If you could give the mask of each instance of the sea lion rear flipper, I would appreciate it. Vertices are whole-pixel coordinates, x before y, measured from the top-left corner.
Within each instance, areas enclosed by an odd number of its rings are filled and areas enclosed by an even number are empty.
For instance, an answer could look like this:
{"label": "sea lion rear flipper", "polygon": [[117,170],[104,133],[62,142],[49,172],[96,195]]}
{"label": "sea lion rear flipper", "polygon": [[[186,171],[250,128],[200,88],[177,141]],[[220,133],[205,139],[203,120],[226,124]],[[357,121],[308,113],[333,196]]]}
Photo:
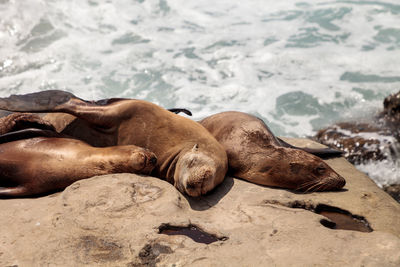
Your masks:
{"label": "sea lion rear flipper", "polygon": [[343,154],[343,152],[341,151],[329,148],[314,149],[312,148],[297,148],[309,153],[310,153],[323,159],[326,159],[336,157],[341,157]]}
{"label": "sea lion rear flipper", "polygon": [[12,95],[7,98],[0,98],[0,109],[19,112],[47,112],[52,113],[61,112],[70,114],[80,118],[92,124],[102,127],[109,127],[112,123],[112,117],[108,118],[106,112],[108,106],[101,106],[92,101],[86,101],[77,97],[70,93],[58,90],[50,90],[23,95]]}
{"label": "sea lion rear flipper", "polygon": [[55,129],[51,123],[43,119],[36,114],[28,113],[12,113],[5,117],[0,118],[0,135],[16,131],[25,129],[32,128],[55,131]]}
{"label": "sea lion rear flipper", "polygon": [[27,128],[29,129],[25,129],[6,133],[7,134],[0,135],[0,144],[14,141],[19,140],[37,137],[56,137],[60,138],[61,137],[65,137],[65,135],[55,132],[57,131],[39,129],[35,128]]}
{"label": "sea lion rear flipper", "polygon": [[86,102],[78,98],[71,93],[59,90],[50,90],[22,95],[12,95],[9,97],[4,98],[0,98],[0,109],[5,110],[17,112],[49,112],[53,111],[62,104],[66,103],[72,99],[78,99],[84,102]]}
{"label": "sea lion rear flipper", "polygon": [[188,109],[180,108],[171,108],[173,109],[169,109],[167,110],[176,114],[180,114],[178,113],[182,112],[189,116],[192,116],[191,110],[190,112]]}
{"label": "sea lion rear flipper", "polygon": [[281,146],[289,148],[298,149],[299,149],[317,156],[324,159],[335,157],[341,157],[343,153],[342,151],[337,150],[329,148],[319,148],[321,149],[315,148],[302,148],[294,146],[290,144],[289,144],[280,138],[276,137],[279,142]]}

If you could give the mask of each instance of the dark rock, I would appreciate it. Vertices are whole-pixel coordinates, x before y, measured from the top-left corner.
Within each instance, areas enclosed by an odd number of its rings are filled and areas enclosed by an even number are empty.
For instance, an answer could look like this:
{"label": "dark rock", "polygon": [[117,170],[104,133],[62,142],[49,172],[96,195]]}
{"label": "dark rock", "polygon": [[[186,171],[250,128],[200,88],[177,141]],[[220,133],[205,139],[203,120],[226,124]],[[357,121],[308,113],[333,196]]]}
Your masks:
{"label": "dark rock", "polygon": [[367,163],[370,161],[396,160],[400,151],[400,92],[389,96],[384,101],[384,110],[374,117],[363,121],[343,122],[333,125],[321,130],[314,136],[314,140],[326,145],[344,152],[344,157],[352,163],[357,164]]}
{"label": "dark rock", "polygon": [[393,197],[394,199],[400,203],[400,184],[395,184],[391,185],[383,186],[383,190]]}

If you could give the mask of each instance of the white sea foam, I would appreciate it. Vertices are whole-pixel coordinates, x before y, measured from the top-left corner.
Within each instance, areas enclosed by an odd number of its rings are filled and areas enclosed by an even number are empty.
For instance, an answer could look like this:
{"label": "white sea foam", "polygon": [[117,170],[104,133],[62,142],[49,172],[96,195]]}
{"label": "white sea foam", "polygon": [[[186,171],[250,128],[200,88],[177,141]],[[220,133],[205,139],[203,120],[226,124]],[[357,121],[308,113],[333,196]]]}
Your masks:
{"label": "white sea foam", "polygon": [[124,0],[115,1],[39,0],[26,1],[2,0],[0,4],[0,96],[50,89],[68,90],[83,98],[96,99],[111,97],[135,97],[149,100],[166,107],[184,107],[193,111],[195,120],[224,110],[238,110],[253,113],[265,119],[276,134],[287,136],[312,136],[317,129],[333,122],[371,114],[381,108],[383,97],[400,89],[400,26],[400,5],[396,0],[378,1],[268,1],[254,0],[244,1]]}
{"label": "white sea foam", "polygon": [[399,184],[400,178],[400,172],[398,171],[400,167],[398,162],[394,162],[389,160],[377,162],[371,162],[367,164],[356,165],[356,168],[364,172],[371,178],[375,181],[375,183],[381,187],[387,185],[395,184]]}

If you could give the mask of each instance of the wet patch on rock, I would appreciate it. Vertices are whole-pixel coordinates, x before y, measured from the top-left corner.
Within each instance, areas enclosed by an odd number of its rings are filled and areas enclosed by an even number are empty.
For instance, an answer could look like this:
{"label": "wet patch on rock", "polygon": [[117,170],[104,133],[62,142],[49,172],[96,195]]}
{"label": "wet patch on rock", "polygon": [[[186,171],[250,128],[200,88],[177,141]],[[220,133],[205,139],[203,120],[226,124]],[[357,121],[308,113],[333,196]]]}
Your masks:
{"label": "wet patch on rock", "polygon": [[266,204],[282,205],[291,208],[299,208],[314,212],[323,216],[328,219],[321,219],[320,222],[322,225],[328,228],[338,230],[348,230],[364,232],[372,232],[373,230],[368,222],[364,216],[354,215],[348,211],[335,207],[323,204],[314,205],[314,204],[310,202],[300,201],[296,201],[284,203],[277,201],[271,201],[267,200],[263,202]]}
{"label": "wet patch on rock", "polygon": [[152,267],[156,266],[157,263],[160,262],[159,256],[162,254],[169,254],[173,253],[173,251],[170,247],[156,243],[149,243],[144,246],[140,251],[137,257],[136,256],[136,260],[128,264],[129,267],[149,266]]}
{"label": "wet patch on rock", "polygon": [[186,236],[190,238],[194,241],[198,243],[210,244],[217,241],[224,241],[228,239],[227,237],[218,237],[215,235],[206,232],[198,227],[198,226],[190,224],[186,226],[175,226],[168,224],[162,224],[159,228],[159,234],[174,235],[182,235]]}
{"label": "wet patch on rock", "polygon": [[354,215],[347,211],[339,208],[326,205],[320,204],[315,208],[315,212],[328,218],[329,220],[322,219],[320,222],[323,225],[331,229],[335,229],[350,230],[364,232],[371,232],[374,230],[370,226],[366,219],[362,216]]}
{"label": "wet patch on rock", "polygon": [[123,257],[122,246],[112,241],[107,240],[94,236],[81,236],[79,242],[77,246],[77,251],[80,258],[83,263],[98,262],[114,262],[122,259]]}

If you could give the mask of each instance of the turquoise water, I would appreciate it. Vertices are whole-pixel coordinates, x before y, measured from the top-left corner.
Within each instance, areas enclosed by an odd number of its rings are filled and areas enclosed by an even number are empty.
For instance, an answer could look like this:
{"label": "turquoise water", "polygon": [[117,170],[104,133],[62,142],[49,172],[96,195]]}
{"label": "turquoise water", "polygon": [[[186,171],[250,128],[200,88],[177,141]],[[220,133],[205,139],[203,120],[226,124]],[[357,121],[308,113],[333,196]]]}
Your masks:
{"label": "turquoise water", "polygon": [[[221,111],[238,110],[261,116],[277,135],[301,137],[312,135],[318,129],[335,121],[370,116],[382,107],[383,97],[400,90],[400,3],[394,0],[382,1],[226,1],[140,0],[132,1],[34,0],[28,1],[0,0],[0,96],[50,89],[66,90],[86,99],[96,99],[112,97],[129,97],[149,100],[165,107],[184,107],[192,110],[195,120]],[[393,176],[399,170],[394,166]]]}

